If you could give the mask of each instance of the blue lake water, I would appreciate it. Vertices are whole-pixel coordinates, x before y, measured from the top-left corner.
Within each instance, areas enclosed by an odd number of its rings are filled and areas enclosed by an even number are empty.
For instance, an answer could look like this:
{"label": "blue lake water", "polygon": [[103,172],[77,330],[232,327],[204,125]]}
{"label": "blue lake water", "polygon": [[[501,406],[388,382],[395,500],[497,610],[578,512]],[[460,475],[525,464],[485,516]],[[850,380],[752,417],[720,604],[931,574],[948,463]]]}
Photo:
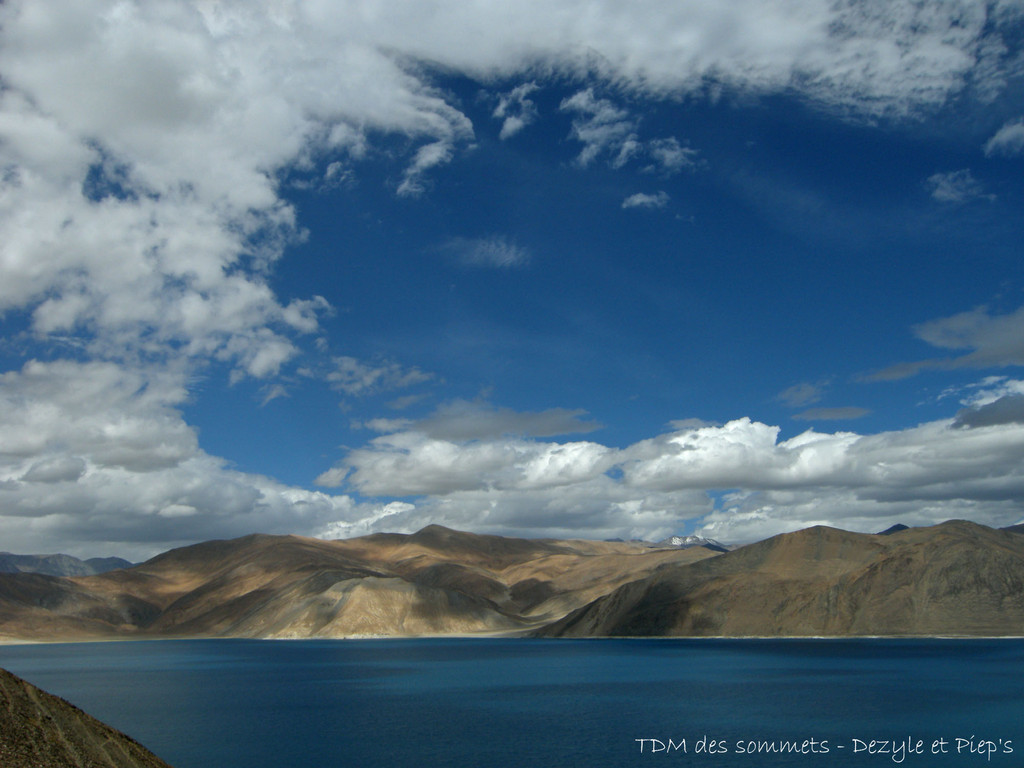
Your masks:
{"label": "blue lake water", "polygon": [[714,768],[792,766],[1024,766],[1024,640],[580,640],[424,639],[290,642],[223,640],[0,646],[0,665],[126,732],[178,768],[359,768],[432,766],[582,768],[665,765]]}

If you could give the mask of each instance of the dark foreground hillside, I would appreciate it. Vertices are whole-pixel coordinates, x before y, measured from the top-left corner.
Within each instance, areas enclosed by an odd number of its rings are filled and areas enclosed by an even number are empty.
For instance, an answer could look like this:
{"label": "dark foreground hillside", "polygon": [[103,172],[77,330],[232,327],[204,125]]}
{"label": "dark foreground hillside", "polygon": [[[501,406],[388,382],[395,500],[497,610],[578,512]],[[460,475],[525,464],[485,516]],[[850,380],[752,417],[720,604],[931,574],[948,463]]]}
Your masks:
{"label": "dark foreground hillside", "polygon": [[4,768],[171,768],[168,764],[157,757],[131,738],[99,721],[65,701],[41,690],[5,670],[0,669],[0,765]]}

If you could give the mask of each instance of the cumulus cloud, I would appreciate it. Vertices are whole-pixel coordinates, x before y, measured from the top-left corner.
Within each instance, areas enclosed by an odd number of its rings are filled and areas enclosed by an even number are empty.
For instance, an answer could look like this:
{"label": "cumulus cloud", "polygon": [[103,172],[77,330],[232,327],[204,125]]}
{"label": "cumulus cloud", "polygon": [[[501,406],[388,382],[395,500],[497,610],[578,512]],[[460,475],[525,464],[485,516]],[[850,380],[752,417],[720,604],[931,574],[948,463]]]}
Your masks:
{"label": "cumulus cloud", "polygon": [[200,449],[195,429],[186,424],[179,409],[187,397],[181,370],[132,370],[110,362],[33,361],[0,377],[0,507],[0,535],[9,549],[32,552],[49,551],[58,538],[79,554],[94,555],[101,547],[131,557],[148,557],[172,545],[205,539],[244,535],[255,530],[280,532],[311,531],[331,521],[357,517],[365,512],[351,498],[291,488],[266,477],[238,472]]}
{"label": "cumulus cloud", "polygon": [[984,144],[984,152],[987,157],[1000,156],[1012,157],[1024,153],[1024,118],[1018,118],[1005,124]]}
{"label": "cumulus cloud", "polygon": [[622,209],[637,208],[651,208],[658,209],[666,207],[670,198],[668,194],[662,190],[654,194],[637,193],[626,198],[622,204]]}
{"label": "cumulus cloud", "polygon": [[584,420],[585,411],[554,409],[538,412],[520,412],[483,403],[457,400],[440,407],[431,415],[419,421],[374,419],[365,426],[385,434],[371,441],[366,448],[351,452],[343,461],[317,478],[318,484],[338,487],[345,479],[362,493],[370,495],[414,495],[512,485],[559,484],[557,479],[590,474],[610,451],[593,443],[551,444],[543,455],[526,458],[541,444],[525,438],[588,432],[598,429],[600,425]]}
{"label": "cumulus cloud", "polygon": [[457,442],[430,437],[420,432],[408,431],[375,438],[368,447],[350,452],[343,465],[318,479],[323,485],[337,485],[343,476],[349,485],[364,495],[379,496],[441,495],[460,491],[551,488],[570,485],[592,478],[611,466],[609,449],[594,443],[584,442],[552,444],[513,438]]}
{"label": "cumulus cloud", "polygon": [[745,541],[819,523],[869,532],[901,519],[905,524],[930,524],[961,515],[997,526],[1016,523],[1024,496],[1024,431],[1018,399],[973,410],[974,415],[923,424],[913,428],[874,434],[810,431],[782,440],[779,428],[742,417],[722,425],[680,422],[672,432],[617,449],[591,441],[553,441],[506,434],[429,434],[415,422],[394,422],[390,431],[353,450],[319,481],[373,497],[405,497],[411,505],[402,512],[406,522],[439,519],[488,527],[495,532],[530,529],[537,536],[578,525],[585,531],[646,532],[647,537],[689,519],[724,541]]}

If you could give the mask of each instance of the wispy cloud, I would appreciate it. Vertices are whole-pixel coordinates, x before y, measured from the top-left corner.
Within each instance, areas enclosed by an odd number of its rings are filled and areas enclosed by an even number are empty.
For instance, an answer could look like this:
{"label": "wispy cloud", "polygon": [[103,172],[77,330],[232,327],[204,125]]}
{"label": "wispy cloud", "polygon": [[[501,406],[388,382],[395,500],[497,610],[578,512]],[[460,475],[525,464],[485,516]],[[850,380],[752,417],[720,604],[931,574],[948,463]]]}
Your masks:
{"label": "wispy cloud", "polygon": [[793,415],[792,418],[797,420],[812,421],[827,421],[850,420],[862,418],[872,413],[869,409],[858,407],[846,406],[848,407],[815,408],[806,410]]}
{"label": "wispy cloud", "polygon": [[805,382],[801,382],[792,386],[781,392],[776,396],[776,400],[790,407],[801,407],[818,402],[822,399],[823,393],[824,385]]}
{"label": "wispy cloud", "polygon": [[[829,386],[830,382],[826,380],[815,383],[802,382],[785,389],[776,396],[775,400],[790,408],[800,408],[820,402]],[[860,407],[844,406],[842,407],[819,407],[807,409],[792,415],[793,420],[814,421],[829,421],[858,419],[867,415],[872,411]]]}
{"label": "wispy cloud", "polygon": [[521,411],[496,407],[486,402],[455,400],[439,408],[430,416],[417,422],[414,429],[432,437],[451,440],[471,440],[512,435],[540,437],[589,432],[599,429],[601,425],[585,418],[586,411],[555,408],[537,412]]}
{"label": "wispy cloud", "polygon": [[452,238],[441,246],[440,250],[453,258],[458,263],[464,266],[503,269],[519,268],[528,265],[531,259],[530,252],[507,237],[495,235],[483,238],[466,238],[460,237]]}
{"label": "wispy cloud", "polygon": [[350,396],[363,396],[402,389],[430,381],[435,378],[433,374],[421,371],[418,367],[406,368],[395,362],[387,361],[376,363],[368,363],[349,356],[334,357],[332,369],[326,374],[325,378],[332,388]]}
{"label": "wispy cloud", "polygon": [[609,155],[612,167],[620,167],[641,150],[636,132],[638,121],[624,109],[618,107],[609,100],[596,97],[593,90],[589,88],[561,101],[560,110],[577,114],[572,125],[572,137],[585,145],[577,158],[577,163],[585,168],[601,155]]}
{"label": "wispy cloud", "polygon": [[503,120],[499,138],[505,140],[517,134],[525,127],[539,118],[536,103],[528,97],[540,88],[534,81],[520,85],[505,94],[499,94],[499,101],[492,114],[494,118]]}
{"label": "wispy cloud", "polygon": [[685,170],[693,170],[698,166],[700,153],[695,149],[682,145],[674,136],[666,139],[656,139],[647,143],[646,150],[653,163],[643,170],[671,175],[679,173]]}
{"label": "wispy cloud", "polygon": [[927,179],[926,186],[935,200],[945,203],[960,203],[977,198],[994,199],[994,195],[986,194],[982,185],[974,177],[970,169],[963,169],[952,172],[934,174]]}
{"label": "wispy cloud", "polygon": [[698,165],[699,150],[681,144],[676,137],[642,140],[639,132],[640,120],[609,99],[597,97],[591,87],[562,100],[560,111],[576,114],[572,126],[571,136],[585,145],[576,159],[578,166],[587,167],[599,157],[605,157],[612,168],[621,168],[631,161],[646,159],[648,163],[642,170],[669,176],[677,174],[684,170],[694,170]]}

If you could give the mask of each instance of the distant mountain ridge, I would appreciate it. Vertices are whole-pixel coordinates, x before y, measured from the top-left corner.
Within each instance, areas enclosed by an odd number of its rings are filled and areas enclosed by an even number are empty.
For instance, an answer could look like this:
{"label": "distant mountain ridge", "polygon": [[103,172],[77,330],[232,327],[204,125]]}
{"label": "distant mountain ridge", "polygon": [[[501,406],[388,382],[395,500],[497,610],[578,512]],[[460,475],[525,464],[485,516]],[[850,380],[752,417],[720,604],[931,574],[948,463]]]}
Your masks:
{"label": "distant mountain ridge", "polygon": [[1024,636],[1024,535],[961,521],[927,527],[890,529],[881,534],[863,534],[816,526],[723,552],[686,537],[659,543],[523,539],[473,534],[432,525],[412,534],[378,534],[338,541],[261,534],[173,549],[135,567],[90,576],[58,577],[35,573],[0,574],[0,639],[122,639],[160,637],[238,637],[277,638],[515,634],[554,636],[798,636],[905,635]]}
{"label": "distant mountain ridge", "polygon": [[0,573],[36,573],[54,576],[81,576],[94,575],[118,569],[129,568],[136,564],[118,557],[92,558],[84,560],[65,554],[33,555],[19,555],[0,551]]}
{"label": "distant mountain ridge", "polygon": [[706,549],[653,550],[642,543],[614,543],[578,540],[533,540],[471,534],[433,525],[412,534],[376,534],[348,540],[326,541],[296,536],[252,535],[228,541],[211,541],[172,550],[132,568],[86,577],[58,578],[41,574],[0,574],[0,638],[47,639],[84,639],[153,637],[272,637],[276,638],[441,635],[521,632],[552,621],[629,581],[649,575],[665,563],[688,562],[715,555]]}

